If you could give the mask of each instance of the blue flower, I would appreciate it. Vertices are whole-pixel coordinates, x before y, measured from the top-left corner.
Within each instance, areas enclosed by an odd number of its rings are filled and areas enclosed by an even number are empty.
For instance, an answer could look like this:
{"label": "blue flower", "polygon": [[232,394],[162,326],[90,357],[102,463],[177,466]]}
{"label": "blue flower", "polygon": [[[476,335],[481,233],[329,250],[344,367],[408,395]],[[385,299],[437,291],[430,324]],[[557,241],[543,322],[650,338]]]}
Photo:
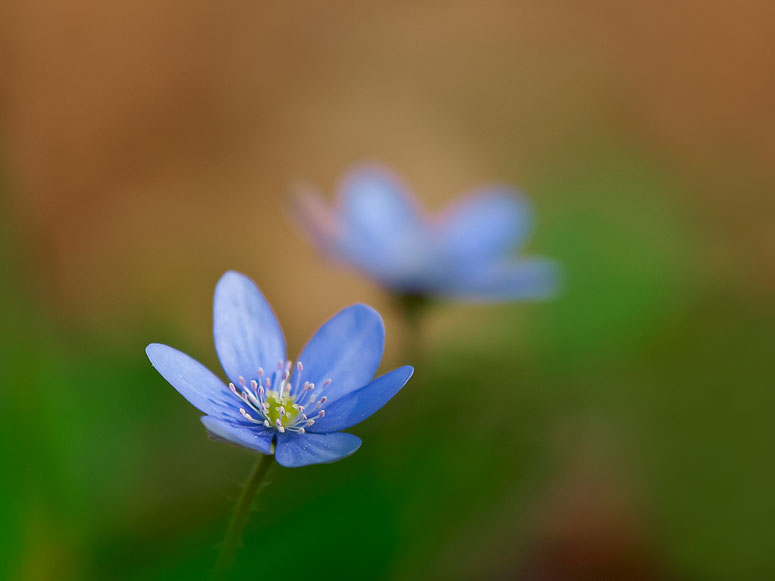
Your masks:
{"label": "blue flower", "polygon": [[227,386],[215,375],[198,362],[177,350],[162,344],[150,344],[145,351],[158,372],[195,407],[205,414],[201,421],[213,436],[264,454],[274,453],[279,464],[289,467],[332,462],[353,454],[362,444],[358,437],[341,431],[357,424],[377,411],[403,387],[413,373],[413,367],[401,367],[372,380],[382,357],[384,346],[384,327],[380,315],[370,307],[358,304],[344,309],[324,324],[304,347],[296,364],[286,360],[284,336],[273,311],[254,283],[242,274],[227,271],[217,284],[214,299],[214,341],[221,365],[231,381]]}
{"label": "blue flower", "polygon": [[457,300],[490,301],[546,298],[556,291],[558,284],[558,269],[553,262],[545,259],[517,257],[515,253],[527,240],[532,220],[532,213],[526,200],[513,189],[506,187],[489,187],[469,194],[437,215],[427,215],[394,175],[380,168],[364,166],[349,172],[340,186],[337,206],[331,209],[316,192],[306,191],[295,199],[296,214],[307,232],[329,257],[355,268],[398,295],[433,296]]}

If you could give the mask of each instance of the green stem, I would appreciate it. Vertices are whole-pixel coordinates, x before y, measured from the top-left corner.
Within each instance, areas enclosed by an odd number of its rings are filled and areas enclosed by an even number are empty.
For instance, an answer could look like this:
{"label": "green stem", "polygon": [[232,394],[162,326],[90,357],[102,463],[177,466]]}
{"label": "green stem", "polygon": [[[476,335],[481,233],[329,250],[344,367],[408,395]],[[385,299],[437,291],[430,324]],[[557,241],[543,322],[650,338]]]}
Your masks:
{"label": "green stem", "polygon": [[404,321],[404,335],[403,339],[404,347],[404,363],[411,363],[416,365],[418,361],[422,359],[423,355],[423,321],[425,313],[431,303],[429,298],[419,295],[399,295],[395,297],[396,303]]}
{"label": "green stem", "polygon": [[273,463],[274,457],[269,455],[260,454],[250,477],[239,500],[232,518],[223,544],[221,548],[215,571],[215,579],[221,579],[227,573],[232,564],[237,548],[240,543],[244,527],[247,522],[251,507],[263,481]]}

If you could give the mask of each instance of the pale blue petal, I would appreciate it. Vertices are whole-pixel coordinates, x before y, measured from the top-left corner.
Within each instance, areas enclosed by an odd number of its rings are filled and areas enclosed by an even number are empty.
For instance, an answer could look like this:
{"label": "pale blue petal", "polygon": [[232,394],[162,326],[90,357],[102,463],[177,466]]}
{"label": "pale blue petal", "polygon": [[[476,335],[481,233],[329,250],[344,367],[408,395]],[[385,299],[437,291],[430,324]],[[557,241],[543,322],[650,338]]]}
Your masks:
{"label": "pale blue petal", "polygon": [[413,368],[409,365],[394,370],[382,376],[363,387],[344,396],[332,404],[325,406],[325,417],[318,419],[314,425],[307,428],[309,432],[323,433],[343,430],[359,423],[369,417],[384,406],[391,398],[395,396],[407,382],[413,373]]}
{"label": "pale blue petal", "polygon": [[147,346],[146,353],[156,370],[182,395],[195,407],[206,414],[219,415],[234,408],[231,401],[234,397],[221,380],[201,364],[187,355],[169,346],[154,343]]}
{"label": "pale blue petal", "polygon": [[353,454],[362,445],[359,437],[347,433],[315,434],[306,433],[302,434],[286,432],[278,435],[277,446],[275,456],[278,463],[286,467],[298,467],[307,465],[333,462]]}
{"label": "pale blue petal", "polygon": [[329,204],[317,191],[304,187],[298,187],[291,197],[291,208],[293,216],[300,225],[305,234],[311,239],[313,243],[331,259],[338,261],[343,258],[338,251],[337,241],[340,236],[339,216],[333,210]]}
{"label": "pale blue petal", "polygon": [[400,285],[403,281],[417,276],[427,264],[426,253],[428,246],[429,231],[421,212],[414,201],[396,177],[384,170],[368,167],[364,167],[353,171],[345,178],[340,190],[341,233],[339,248],[342,255],[361,270],[388,285]]}
{"label": "pale blue petal", "polygon": [[449,297],[478,301],[536,300],[550,298],[558,292],[561,279],[560,269],[554,261],[543,259],[526,259],[510,263],[502,263],[476,270],[463,271],[445,287],[440,290],[440,294]]}
{"label": "pale blue petal", "polygon": [[222,276],[216,287],[214,301],[214,336],[216,350],[222,366],[228,376],[237,385],[241,376],[247,379],[256,377],[258,368],[274,369],[280,361],[285,361],[285,342],[282,331],[276,317],[268,303],[252,280],[238,272],[230,271]]}
{"label": "pale blue petal", "polygon": [[482,190],[468,195],[452,206],[438,217],[437,228],[440,248],[447,258],[458,264],[465,261],[485,261],[500,257],[513,251],[524,243],[529,233],[532,222],[532,212],[526,199],[510,188],[503,187]]}
{"label": "pale blue petal", "polygon": [[242,427],[227,421],[210,416],[205,416],[200,419],[207,429],[215,436],[246,448],[260,452],[264,454],[271,454],[271,445],[275,432],[258,426]]}
{"label": "pale blue petal", "polygon": [[[363,304],[356,304],[341,311],[320,327],[304,348],[299,358],[303,366],[300,382],[297,375],[294,376],[294,385],[308,381],[316,385],[314,392],[319,397],[325,395],[329,401],[333,401],[355,389],[365,386],[374,376],[381,360],[384,348],[384,327],[381,316],[373,309]],[[326,379],[332,379],[331,384],[324,388],[323,384]]]}

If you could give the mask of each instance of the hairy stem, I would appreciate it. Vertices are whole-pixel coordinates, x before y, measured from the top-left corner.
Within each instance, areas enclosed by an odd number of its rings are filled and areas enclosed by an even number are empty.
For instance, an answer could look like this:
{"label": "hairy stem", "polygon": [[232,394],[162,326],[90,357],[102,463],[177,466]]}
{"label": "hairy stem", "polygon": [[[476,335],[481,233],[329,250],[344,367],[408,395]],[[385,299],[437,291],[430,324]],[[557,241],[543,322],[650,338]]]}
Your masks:
{"label": "hairy stem", "polygon": [[223,544],[220,551],[215,571],[215,579],[222,579],[231,567],[237,548],[240,544],[244,527],[247,522],[253,501],[260,489],[261,485],[274,461],[274,456],[260,454],[254,468],[235,509]]}

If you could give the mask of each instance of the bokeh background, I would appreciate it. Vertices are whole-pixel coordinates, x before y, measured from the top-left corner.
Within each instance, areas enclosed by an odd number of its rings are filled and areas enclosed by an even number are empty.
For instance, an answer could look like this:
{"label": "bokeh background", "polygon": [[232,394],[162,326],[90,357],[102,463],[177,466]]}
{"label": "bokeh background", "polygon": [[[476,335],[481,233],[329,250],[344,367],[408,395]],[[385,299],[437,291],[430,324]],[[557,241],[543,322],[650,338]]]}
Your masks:
{"label": "bokeh background", "polygon": [[[274,472],[248,528],[237,578],[624,580],[656,579],[753,580],[775,578],[775,403],[772,362],[775,351],[775,201],[774,4],[766,1],[588,2],[289,2],[6,0],[0,6],[0,575],[4,579],[196,579],[208,576],[233,502],[253,463],[250,453],[208,439],[195,411],[151,368],[142,349],[153,340],[176,346],[218,370],[210,332],[212,289],[223,270],[235,268],[255,278],[281,318],[292,354],[328,315],[355,301],[369,302],[384,313],[388,332],[385,368],[410,362],[418,369],[406,391],[355,431],[365,442],[358,454],[337,464]],[[535,203],[538,222],[528,251],[556,258],[566,270],[566,287],[559,299],[545,303],[478,306],[445,305],[428,313],[422,352],[407,352],[404,327],[385,294],[356,274],[327,264],[287,218],[283,197],[296,179],[316,184],[331,195],[343,170],[363,160],[389,164],[412,184],[422,203],[433,210],[481,183],[504,181],[520,186]]]}

